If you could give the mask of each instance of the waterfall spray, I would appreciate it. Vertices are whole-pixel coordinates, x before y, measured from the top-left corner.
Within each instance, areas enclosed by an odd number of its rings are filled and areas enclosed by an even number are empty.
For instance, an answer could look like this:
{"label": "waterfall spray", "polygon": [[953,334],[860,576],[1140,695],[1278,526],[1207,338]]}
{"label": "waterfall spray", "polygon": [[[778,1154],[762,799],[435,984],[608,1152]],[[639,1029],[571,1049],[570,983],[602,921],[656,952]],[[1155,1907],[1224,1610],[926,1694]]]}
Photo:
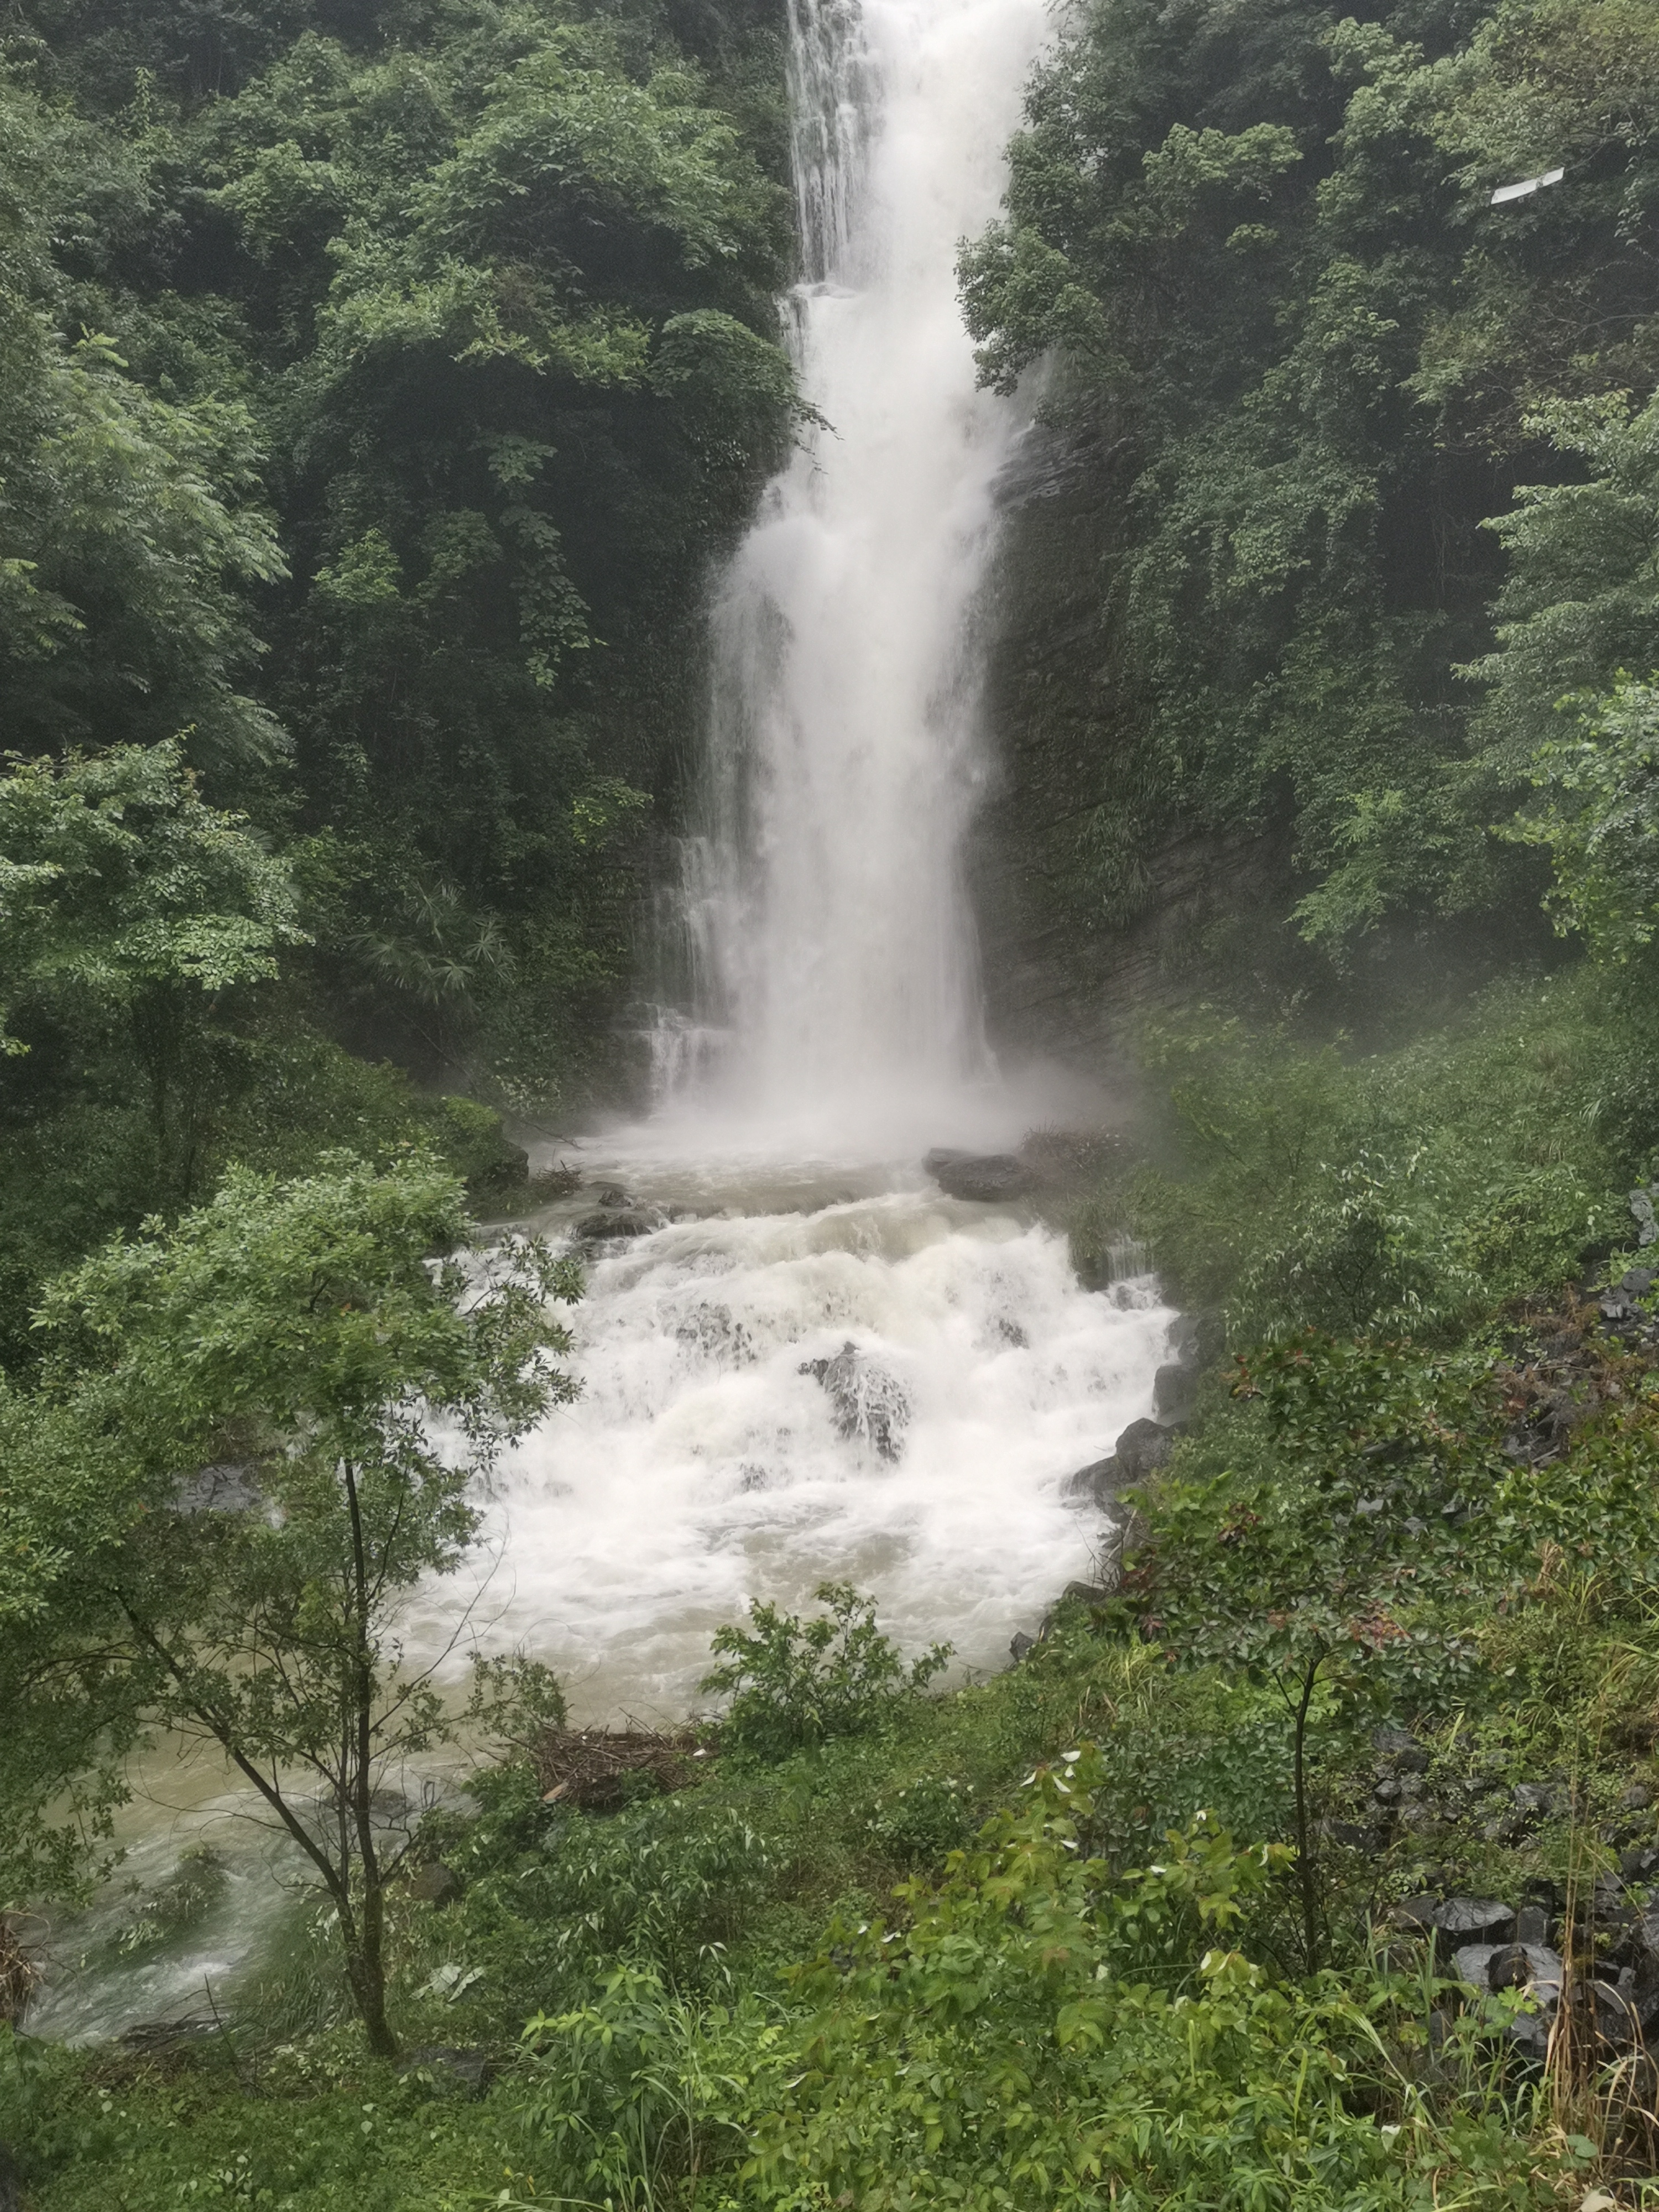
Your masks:
{"label": "waterfall spray", "polygon": [[[955,246],[995,213],[1020,85],[1045,27],[1047,0],[789,0],[802,279],[788,303],[803,392],[825,422],[775,484],[716,592],[708,763],[678,901],[697,975],[694,1003],[662,1020],[653,1041],[659,1096],[678,1111],[590,1138],[580,1156],[585,1188],[545,1218],[578,1237],[590,1268],[571,1355],[583,1395],[504,1456],[483,1506],[489,1540],[462,1571],[425,1587],[402,1626],[411,1656],[459,1656],[471,1632],[551,1662],[581,1720],[678,1718],[696,1704],[713,1632],[757,1594],[799,1608],[827,1577],[874,1592],[884,1626],[911,1649],[948,1636],[963,1665],[991,1668],[1088,1557],[1098,1523],[1074,1478],[1148,1410],[1171,1318],[1126,1247],[1105,1294],[1080,1288],[1063,1236],[1012,1211],[949,1200],[920,1174],[921,1151],[983,1117],[1003,1142],[1024,1109],[989,1081],[963,852],[981,774],[977,631],[995,525],[994,487],[1023,425],[1018,408],[979,392],[955,293]],[[118,1990],[108,1967],[67,1980],[54,2021],[70,2032],[125,2026],[241,1956],[270,1881],[248,1872],[224,1918]],[[650,1233],[608,1235],[603,1188],[614,1181],[636,1201],[609,1218]]]}
{"label": "waterfall spray", "polygon": [[704,1097],[768,1122],[869,1121],[902,1098],[921,1114],[988,1074],[963,849],[982,770],[975,622],[994,534],[994,487],[1023,424],[1016,406],[979,392],[955,288],[955,244],[995,213],[1020,84],[1045,24],[1040,0],[792,0],[792,85],[804,278],[791,297],[792,336],[803,392],[823,420],[770,489],[716,594],[707,764],[697,830],[687,842],[684,899],[703,1028],[725,1031],[724,1062],[693,1072]]}

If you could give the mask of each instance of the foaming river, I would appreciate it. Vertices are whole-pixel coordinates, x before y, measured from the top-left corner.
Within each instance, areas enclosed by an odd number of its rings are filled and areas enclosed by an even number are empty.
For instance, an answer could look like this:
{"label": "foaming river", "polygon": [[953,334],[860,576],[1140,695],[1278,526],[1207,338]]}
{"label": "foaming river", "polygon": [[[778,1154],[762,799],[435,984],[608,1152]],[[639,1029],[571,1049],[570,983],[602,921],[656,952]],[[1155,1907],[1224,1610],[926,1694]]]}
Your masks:
{"label": "foaming river", "polygon": [[[483,1534],[471,1567],[418,1593],[404,1625],[409,1656],[460,1684],[471,1650],[520,1648],[559,1672],[579,1720],[673,1722],[696,1710],[713,1632],[760,1596],[799,1610],[829,1578],[873,1593],[883,1626],[909,1652],[941,1639],[954,1644],[953,1679],[1006,1667],[1014,1631],[1031,1630],[1066,1580],[1090,1575],[1101,1526],[1066,1481],[1146,1412],[1173,1317],[1148,1276],[1091,1292],[1079,1285],[1063,1237],[1024,1209],[958,1204],[906,1169],[690,1169],[610,1152],[587,1163],[582,1193],[534,1224],[586,1255],[587,1294],[570,1315],[579,1400],[553,1413],[479,1487]],[[82,2040],[188,2017],[203,2028],[246,2000],[250,1971],[281,1995],[325,1939],[304,1873],[214,1755],[168,1740],[140,1764],[121,1831],[128,1858],[91,1911],[52,1931],[49,1978],[27,2021],[33,2033]],[[601,1188],[617,1177],[658,1228],[628,1238],[576,1240]],[[411,1801],[457,1786],[454,1760],[399,1779]]]}
{"label": "foaming river", "polygon": [[[1048,0],[788,0],[800,278],[781,308],[812,421],[710,597],[710,689],[702,770],[690,797],[660,984],[656,1119],[579,1152],[585,1189],[534,1225],[582,1244],[589,1287],[572,1317],[579,1401],[553,1414],[492,1477],[477,1565],[418,1593],[404,1626],[410,1655],[459,1680],[469,1647],[520,1648],[557,1669],[581,1718],[677,1718],[695,1707],[714,1630],[759,1595],[796,1609],[828,1578],[874,1593],[884,1626],[909,1650],[948,1639],[960,1669],[993,1669],[1069,1579],[1088,1574],[1099,1528],[1067,1481],[1148,1411],[1171,1319],[1150,1279],[1083,1290],[1060,1234],[1026,1209],[951,1202],[915,1165],[930,1143],[1006,1143],[1065,1106],[1012,1101],[985,1037],[963,850],[988,763],[980,708],[1001,483],[1030,422],[1029,406],[981,391],[956,295],[956,246],[997,214],[1024,76],[1053,21]],[[29,2022],[40,2033],[88,2037],[213,2008],[279,1929],[293,1955],[308,1903],[214,1759],[186,1764],[168,1743],[141,1765],[123,1832],[132,1856],[90,1916],[54,1931],[50,1982]],[[641,1235],[585,1234],[608,1180],[623,1188]]]}
{"label": "foaming river", "polygon": [[907,1645],[950,1639],[963,1664],[982,1671],[1006,1663],[1008,1639],[1088,1565],[1095,1530],[1065,1483],[1151,1407],[1152,1382],[1172,1320],[1148,1277],[1094,1293],[1079,1287],[1062,1236],[1022,1212],[957,1203],[926,1187],[851,1191],[842,1182],[744,1194],[766,1211],[725,1210],[666,1179],[629,1193],[681,1217],[647,1235],[599,1245],[573,1327],[581,1394],[503,1462],[491,1485],[483,1578],[437,1588],[411,1626],[414,1644],[435,1653],[468,1613],[495,1644],[520,1644],[556,1664],[584,1716],[680,1715],[694,1705],[712,1632],[758,1595],[798,1605],[824,1579],[848,1580],[877,1594],[884,1623]]}

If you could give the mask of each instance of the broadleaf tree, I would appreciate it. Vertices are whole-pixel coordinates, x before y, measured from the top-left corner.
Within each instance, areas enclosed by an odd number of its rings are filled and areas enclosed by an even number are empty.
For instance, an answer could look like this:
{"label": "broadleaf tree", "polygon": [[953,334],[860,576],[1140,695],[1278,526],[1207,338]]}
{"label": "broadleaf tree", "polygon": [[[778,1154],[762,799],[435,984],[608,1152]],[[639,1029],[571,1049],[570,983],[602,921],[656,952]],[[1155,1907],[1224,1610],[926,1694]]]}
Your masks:
{"label": "broadleaf tree", "polygon": [[381,1171],[335,1155],[309,1177],[287,1183],[233,1169],[211,1204],[106,1247],[52,1286],[39,1318],[50,1345],[40,1407],[100,1440],[130,1509],[75,1565],[80,1618],[68,1626],[112,1677],[108,1705],[215,1743],[313,1869],[333,1905],[350,1993],[376,2052],[396,2051],[386,2007],[384,1948],[387,1889],[411,1844],[382,1820],[380,1792],[453,1734],[456,1718],[436,1680],[447,1653],[410,1654],[398,1624],[411,1591],[460,1564],[479,1529],[469,1486],[500,1450],[575,1389],[559,1361],[570,1341],[553,1308],[580,1295],[580,1273],[538,1239],[514,1237],[472,1251],[459,1182],[419,1155]]}
{"label": "broadleaf tree", "polygon": [[204,1036],[221,995],[276,978],[282,951],[308,941],[298,921],[298,897],[288,864],[268,851],[245,817],[206,805],[176,740],[146,747],[122,745],[98,756],[14,760],[0,781],[0,921],[8,952],[0,983],[0,1055],[20,1057],[34,1035],[57,1028],[82,1036],[77,1056],[86,1057],[86,1031],[114,1024],[125,1028],[143,1078],[161,1158],[179,1198],[190,1199],[199,1133],[199,1103],[182,1095],[200,1075]]}

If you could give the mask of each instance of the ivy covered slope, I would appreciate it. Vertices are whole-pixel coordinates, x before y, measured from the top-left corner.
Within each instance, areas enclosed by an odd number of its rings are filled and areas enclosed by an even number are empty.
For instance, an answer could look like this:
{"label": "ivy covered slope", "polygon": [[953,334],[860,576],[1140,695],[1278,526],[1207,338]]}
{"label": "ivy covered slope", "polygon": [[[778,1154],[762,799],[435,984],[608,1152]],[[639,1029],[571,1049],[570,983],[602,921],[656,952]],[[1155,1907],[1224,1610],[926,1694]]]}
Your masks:
{"label": "ivy covered slope", "polygon": [[[0,890],[8,1056],[0,1061],[0,1203],[10,1335],[43,1269],[117,1222],[204,1194],[226,1158],[296,1165],[320,1134],[373,1146],[432,1115],[337,1047],[507,1105],[561,1108],[612,1068],[641,856],[674,784],[697,659],[694,604],[702,575],[787,445],[795,400],[772,301],[792,266],[778,22],[770,6],[559,0],[520,5],[111,5],[40,0],[0,24],[0,730],[21,767],[0,791]],[[500,1142],[473,1121],[446,1136],[466,1170],[489,1167]]]}
{"label": "ivy covered slope", "polygon": [[[1048,430],[1005,560],[1009,608],[995,690],[1007,767],[994,837],[1027,940],[1097,983],[1125,961],[1119,931],[1139,918],[1169,989],[1195,971],[1333,996],[1332,962],[1358,979],[1345,1003],[1368,1011],[1401,984],[1407,948],[1479,969],[1548,944],[1536,913],[1544,878],[1524,828],[1535,782],[1586,794],[1583,766],[1550,753],[1620,681],[1659,663],[1654,571],[1659,286],[1650,237],[1659,174],[1659,37],[1650,8],[1619,0],[1420,0],[1360,9],[1092,0],[1068,15],[1030,91],[1005,216],[963,252],[963,294],[987,380],[1005,389],[1034,373]],[[1495,207],[1492,191],[1560,166],[1562,181]]]}

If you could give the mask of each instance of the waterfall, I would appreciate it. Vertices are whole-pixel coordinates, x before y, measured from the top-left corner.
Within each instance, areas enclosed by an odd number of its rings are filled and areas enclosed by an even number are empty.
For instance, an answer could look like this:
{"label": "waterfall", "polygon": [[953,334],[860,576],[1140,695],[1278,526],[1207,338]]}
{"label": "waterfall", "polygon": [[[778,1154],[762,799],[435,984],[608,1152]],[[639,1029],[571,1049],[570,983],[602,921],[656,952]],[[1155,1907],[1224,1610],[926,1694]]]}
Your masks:
{"label": "waterfall", "polygon": [[[556,1668],[580,1720],[675,1720],[696,1705],[713,1632],[758,1595],[800,1609],[826,1577],[873,1592],[884,1626],[910,1650],[948,1637],[962,1666],[995,1668],[1071,1577],[1093,1574],[1103,1537],[1085,1472],[1151,1407],[1171,1321],[1139,1247],[1115,1246],[1107,1291],[1080,1286],[1063,1235],[1016,1209],[954,1202],[930,1185],[919,1164],[930,1142],[1011,1142],[1052,1108],[990,1080],[963,856],[982,764],[976,634],[994,539],[995,483],[1023,428],[1018,408],[980,392],[955,291],[955,246],[995,213],[1021,86],[1046,26],[1046,0],[791,0],[794,158],[804,274],[787,306],[803,392],[823,421],[769,492],[715,595],[707,762],[678,900],[696,975],[694,1003],[662,1016],[653,1044],[661,1111],[645,1125],[590,1133],[578,1152],[584,1188],[541,1216],[587,1263],[570,1358],[582,1392],[511,1450],[480,1497],[489,1539],[462,1571],[423,1588],[401,1626],[408,1653],[462,1670],[468,1638],[523,1649]],[[223,1910],[148,1975],[98,1964],[99,1920],[82,1931],[92,1966],[68,1972],[36,2021],[57,2033],[109,2033],[235,1970],[276,1888],[246,1853],[246,1802],[233,1794],[149,1835],[135,1867],[161,1881],[185,1839],[208,1834],[231,1869]],[[610,1217],[658,1224],[631,1237],[605,1235],[608,1183],[633,1200]]]}
{"label": "waterfall", "polygon": [[684,851],[683,910],[696,975],[697,1030],[724,1032],[722,1056],[669,1055],[678,1103],[733,1105],[771,1127],[834,1118],[857,1126],[901,1098],[921,1114],[988,1076],[973,924],[963,877],[964,842],[982,772],[975,619],[993,544],[995,483],[1023,424],[1017,408],[980,392],[954,283],[956,243],[995,214],[1022,82],[1046,22],[1042,0],[791,0],[794,165],[804,273],[789,301],[791,337],[803,394],[821,419],[772,487],[715,594],[706,766],[695,827]]}

